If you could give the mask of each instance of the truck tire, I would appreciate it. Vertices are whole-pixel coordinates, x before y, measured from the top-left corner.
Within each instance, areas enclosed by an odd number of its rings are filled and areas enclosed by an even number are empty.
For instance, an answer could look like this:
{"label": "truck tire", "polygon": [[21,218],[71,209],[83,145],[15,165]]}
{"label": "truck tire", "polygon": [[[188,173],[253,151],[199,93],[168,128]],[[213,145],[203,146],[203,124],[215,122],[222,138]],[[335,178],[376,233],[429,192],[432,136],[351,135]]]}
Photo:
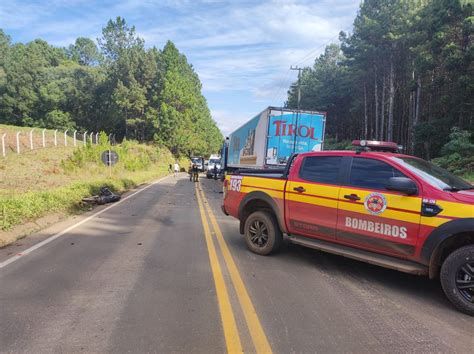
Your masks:
{"label": "truck tire", "polygon": [[456,308],[465,313],[474,316],[474,245],[469,245],[460,248],[451,253],[442,264],[440,278],[442,287],[446,295]]}
{"label": "truck tire", "polygon": [[251,214],[247,219],[245,223],[244,230],[245,240],[248,248],[253,252],[260,255],[268,255],[275,252],[280,248],[283,238],[282,233],[276,220],[273,214],[265,211],[258,211]]}

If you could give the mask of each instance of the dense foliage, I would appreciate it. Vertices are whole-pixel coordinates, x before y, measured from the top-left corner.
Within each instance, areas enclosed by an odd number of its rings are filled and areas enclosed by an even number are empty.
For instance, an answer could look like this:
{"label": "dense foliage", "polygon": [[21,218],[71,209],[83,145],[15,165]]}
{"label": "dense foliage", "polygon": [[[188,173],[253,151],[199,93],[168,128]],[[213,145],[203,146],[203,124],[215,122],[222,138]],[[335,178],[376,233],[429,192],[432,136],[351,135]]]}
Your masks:
{"label": "dense foliage", "polygon": [[469,180],[474,180],[474,144],[472,141],[472,136],[470,132],[466,131],[462,131],[457,128],[453,128],[451,133],[449,136],[450,140],[442,147],[441,152],[442,156],[433,160],[435,163],[457,174],[464,174]]}
{"label": "dense foliage", "polygon": [[[316,59],[314,65],[303,70],[301,77],[301,108],[328,112],[327,135],[338,141],[346,139],[363,138],[395,141],[405,147],[406,151],[429,159],[447,154],[446,145],[450,140],[460,140],[450,135],[452,127],[457,127],[456,134],[462,134],[464,144],[472,144],[474,125],[473,115],[474,95],[474,46],[472,40],[474,22],[472,1],[452,0],[364,0],[356,17],[352,34],[341,32],[340,43],[327,46],[324,53]],[[289,92],[287,106],[297,107],[297,92],[294,84]]]}
{"label": "dense foliage", "polygon": [[137,36],[134,27],[129,27],[124,19],[119,17],[114,21],[110,20],[98,40],[99,47],[92,39],[79,37],[69,48],[57,48],[40,39],[27,43],[12,43],[10,37],[0,30],[0,123],[24,126],[102,131],[116,134],[117,140],[123,138],[159,142],[177,155],[207,155],[216,152],[221,144],[222,136],[211,116],[206,101],[201,92],[201,84],[197,75],[187,60],[169,40],[162,50],[154,48],[146,49],[143,40]]}

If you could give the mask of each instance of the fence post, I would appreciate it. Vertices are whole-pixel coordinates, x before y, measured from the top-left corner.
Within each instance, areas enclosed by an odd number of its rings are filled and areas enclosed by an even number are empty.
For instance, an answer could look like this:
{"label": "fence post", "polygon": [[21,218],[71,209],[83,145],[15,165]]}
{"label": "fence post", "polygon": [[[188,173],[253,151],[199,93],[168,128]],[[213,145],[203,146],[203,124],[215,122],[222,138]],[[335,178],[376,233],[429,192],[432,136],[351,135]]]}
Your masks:
{"label": "fence post", "polygon": [[67,146],[67,134],[68,130],[67,128],[64,132],[64,145]]}
{"label": "fence post", "polygon": [[74,130],[73,135],[73,145],[76,146],[76,138],[77,130]]}
{"label": "fence post", "polygon": [[112,134],[111,132],[108,136],[109,144],[110,145],[112,145]]}
{"label": "fence post", "polygon": [[30,138],[30,150],[33,150],[33,133],[34,129],[31,129],[29,136]]}
{"label": "fence post", "polygon": [[93,144],[93,134],[95,133],[91,132],[90,135],[90,143]]}
{"label": "fence post", "polygon": [[2,134],[2,154],[4,158],[6,155],[5,140],[6,133]]}
{"label": "fence post", "polygon": [[96,144],[97,146],[98,142],[99,133],[98,131],[95,135]]}
{"label": "fence post", "polygon": [[42,143],[44,149],[46,147],[45,136],[46,129],[43,129],[42,132]]}
{"label": "fence post", "polygon": [[87,134],[87,130],[86,130],[83,135],[83,143],[85,147],[86,144]]}
{"label": "fence post", "polygon": [[54,132],[54,145],[57,146],[57,134],[58,130],[57,128]]}
{"label": "fence post", "polygon": [[19,130],[16,134],[16,138],[17,150],[17,154],[21,153],[20,152],[20,143],[19,136],[21,133]]}

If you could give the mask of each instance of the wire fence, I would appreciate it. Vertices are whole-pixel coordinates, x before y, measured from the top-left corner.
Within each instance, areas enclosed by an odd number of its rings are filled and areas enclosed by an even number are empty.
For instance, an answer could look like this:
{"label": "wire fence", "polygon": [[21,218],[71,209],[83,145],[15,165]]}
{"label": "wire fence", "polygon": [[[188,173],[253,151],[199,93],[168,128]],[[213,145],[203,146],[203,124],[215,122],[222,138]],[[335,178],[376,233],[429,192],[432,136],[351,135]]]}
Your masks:
{"label": "wire fence", "polygon": [[[99,144],[99,132],[87,132],[89,131],[79,132],[76,130],[67,130],[61,131],[58,129],[52,130],[33,128],[31,130],[23,129],[15,131],[10,130],[6,132],[0,131],[0,157],[4,158],[12,154],[20,154],[28,151],[63,146],[83,146],[87,144]],[[115,145],[115,134],[109,134],[108,137],[110,144]]]}

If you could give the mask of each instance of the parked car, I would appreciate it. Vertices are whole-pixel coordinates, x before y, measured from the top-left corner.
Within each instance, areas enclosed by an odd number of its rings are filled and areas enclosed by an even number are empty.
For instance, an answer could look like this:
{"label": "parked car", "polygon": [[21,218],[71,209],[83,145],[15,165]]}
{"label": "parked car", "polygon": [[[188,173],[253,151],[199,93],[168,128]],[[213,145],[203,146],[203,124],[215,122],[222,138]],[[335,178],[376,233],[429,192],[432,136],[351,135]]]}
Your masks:
{"label": "parked car", "polygon": [[208,164],[206,168],[206,178],[210,178],[214,177],[214,170],[216,167],[217,176],[219,177],[221,173],[221,160],[220,156],[216,155],[212,155],[210,156]]}

